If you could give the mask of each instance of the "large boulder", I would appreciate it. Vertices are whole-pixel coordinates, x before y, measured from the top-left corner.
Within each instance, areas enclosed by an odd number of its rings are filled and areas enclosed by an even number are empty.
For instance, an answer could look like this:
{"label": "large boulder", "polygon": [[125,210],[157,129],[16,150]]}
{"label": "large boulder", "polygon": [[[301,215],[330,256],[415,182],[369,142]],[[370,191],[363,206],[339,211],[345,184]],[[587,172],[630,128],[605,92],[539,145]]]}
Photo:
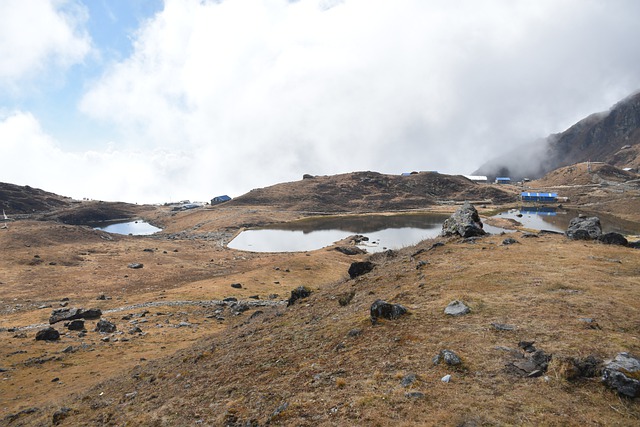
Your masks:
{"label": "large boulder", "polygon": [[565,233],[568,238],[576,240],[593,240],[598,238],[602,234],[602,230],[599,218],[597,217],[576,217],[571,220],[567,230]]}
{"label": "large boulder", "polygon": [[483,224],[475,207],[468,202],[467,202],[443,222],[441,236],[449,236],[458,235],[465,238],[485,235],[486,233],[483,229]]}
{"label": "large boulder", "polygon": [[597,240],[605,244],[617,245],[626,246],[628,245],[628,240],[622,235],[615,232],[611,232],[598,236]]}
{"label": "large boulder", "polygon": [[369,261],[363,261],[361,262],[353,262],[350,266],[348,272],[349,273],[351,280],[359,276],[363,275],[372,271],[375,265]]}
{"label": "large boulder", "polygon": [[97,322],[95,330],[96,332],[105,333],[111,333],[116,332],[117,328],[115,324],[109,321],[104,319],[101,319]]}
{"label": "large boulder", "polygon": [[290,306],[294,304],[297,300],[306,298],[310,296],[312,292],[312,290],[305,286],[300,286],[291,291],[291,295],[289,299],[288,298],[287,306]]}
{"label": "large boulder", "polygon": [[616,390],[619,394],[633,398],[640,396],[640,380],[637,379],[640,377],[640,359],[632,356],[624,352],[617,354],[613,361],[609,361],[604,365],[602,380],[606,385]]}

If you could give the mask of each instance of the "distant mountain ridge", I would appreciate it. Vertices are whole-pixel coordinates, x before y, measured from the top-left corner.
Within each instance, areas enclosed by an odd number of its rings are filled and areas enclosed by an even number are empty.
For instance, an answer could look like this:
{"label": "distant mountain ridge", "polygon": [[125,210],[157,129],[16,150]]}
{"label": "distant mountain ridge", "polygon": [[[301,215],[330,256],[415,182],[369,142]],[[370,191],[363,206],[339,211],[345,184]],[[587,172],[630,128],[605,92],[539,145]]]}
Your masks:
{"label": "distant mountain ridge", "polygon": [[477,175],[498,176],[509,176],[513,179],[529,178],[534,179],[539,178],[551,171],[561,167],[588,161],[606,162],[619,168],[640,168],[640,91],[617,103],[607,112],[593,114],[576,123],[564,132],[550,135],[546,138],[518,148],[486,163],[473,173]]}

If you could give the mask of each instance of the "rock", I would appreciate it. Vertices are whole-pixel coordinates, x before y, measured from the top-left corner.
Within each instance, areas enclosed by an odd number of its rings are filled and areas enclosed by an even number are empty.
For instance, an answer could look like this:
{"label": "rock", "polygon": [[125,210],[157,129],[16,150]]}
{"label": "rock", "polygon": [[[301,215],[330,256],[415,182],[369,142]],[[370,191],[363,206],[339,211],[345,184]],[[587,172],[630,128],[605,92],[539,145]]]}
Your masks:
{"label": "rock", "polygon": [[340,306],[347,306],[351,301],[355,295],[355,290],[351,290],[350,292],[346,292],[338,296],[338,301]]}
{"label": "rock", "polygon": [[522,237],[525,238],[537,238],[539,237],[538,234],[529,232],[524,232],[523,234],[522,232]]}
{"label": "rock", "polygon": [[402,378],[401,384],[403,387],[407,387],[411,385],[416,381],[417,377],[415,373],[409,373]]}
{"label": "rock", "polygon": [[230,285],[233,288],[238,289],[242,289],[242,284],[238,283],[234,283]]}
{"label": "rock", "polygon": [[75,319],[67,323],[65,323],[65,326],[70,330],[76,331],[80,331],[85,329],[85,321],[81,319]]}
{"label": "rock", "polygon": [[515,330],[515,326],[506,324],[495,323],[491,323],[491,326],[495,327],[493,328],[499,331],[511,331]]}
{"label": "rock", "polygon": [[519,347],[526,352],[531,353],[535,352],[537,350],[534,346],[535,341],[520,341],[518,344]]}
{"label": "rock", "polygon": [[356,337],[361,335],[362,333],[362,329],[356,328],[349,330],[348,334],[346,334],[350,337]]}
{"label": "rock", "polygon": [[101,309],[93,308],[86,310],[75,308],[62,308],[53,310],[51,315],[49,319],[49,324],[54,324],[61,321],[68,321],[76,319],[84,319],[88,320],[100,318],[102,314]]}
{"label": "rock", "polygon": [[141,263],[130,263],[129,265],[128,263],[128,268],[135,269],[139,269],[143,268],[143,264]]}
{"label": "rock", "polygon": [[413,399],[420,399],[425,397],[424,393],[415,391],[413,392],[409,392],[405,393],[405,397]]}
{"label": "rock", "polygon": [[590,240],[597,239],[602,233],[600,221],[598,217],[591,217],[587,218],[581,217],[576,217],[571,220],[567,230],[565,233],[568,238],[576,240]]}
{"label": "rock", "polygon": [[609,387],[616,390],[619,394],[627,397],[634,398],[640,395],[640,359],[623,352],[617,354],[613,360],[606,363],[603,370],[602,381]]}
{"label": "rock", "polygon": [[438,355],[437,355],[432,359],[433,365],[438,365],[442,361],[450,366],[459,366],[462,362],[458,355],[454,352],[450,350],[445,350],[440,351]]}
{"label": "rock", "polygon": [[504,245],[509,245],[519,243],[516,239],[512,238],[506,238],[508,239],[504,239],[502,243]]}
{"label": "rock", "polygon": [[293,305],[295,301],[306,298],[310,296],[312,292],[311,289],[308,288],[304,286],[300,286],[291,291],[291,295],[289,299],[288,298],[287,306],[289,306]]}
{"label": "rock", "polygon": [[470,308],[460,301],[454,300],[445,308],[444,313],[448,315],[455,316],[461,316],[470,313]]}
{"label": "rock", "polygon": [[547,355],[543,350],[536,350],[536,351],[527,356],[526,356],[507,365],[507,367],[511,373],[521,376],[528,377],[535,377],[542,376],[547,369],[552,357],[551,355]]}
{"label": "rock", "polygon": [[615,245],[628,246],[628,240],[622,235],[615,232],[611,232],[598,236],[597,240],[602,243],[607,244]]}
{"label": "rock", "polygon": [[111,333],[115,332],[117,328],[115,324],[109,321],[104,319],[99,319],[101,320],[97,322],[96,327],[94,331],[102,333]]}
{"label": "rock", "polygon": [[592,355],[590,355],[583,359],[562,356],[554,357],[552,361],[549,365],[549,369],[553,371],[556,375],[569,381],[584,378],[592,378],[600,375],[602,368],[602,360]]}
{"label": "rock", "polygon": [[234,297],[228,297],[223,299],[223,302],[228,303],[233,303],[238,301],[238,299]]}
{"label": "rock", "polygon": [[355,262],[351,264],[349,268],[348,273],[351,279],[353,279],[359,276],[363,275],[372,271],[375,265],[369,261],[364,261],[360,262]]}
{"label": "rock", "polygon": [[128,333],[132,335],[136,334],[141,333],[143,332],[140,327],[136,326],[129,329]]}
{"label": "rock", "polygon": [[35,338],[37,340],[53,341],[61,339],[60,338],[60,334],[57,330],[52,327],[48,327],[43,329],[42,329],[37,332]]}
{"label": "rock", "polygon": [[52,420],[53,425],[57,425],[61,423],[64,419],[68,417],[72,411],[70,408],[64,407],[53,413]]}
{"label": "rock", "polygon": [[370,306],[370,315],[372,324],[376,324],[380,318],[391,320],[394,320],[407,313],[407,309],[401,305],[397,304],[392,304],[381,300],[377,300]]}
{"label": "rock", "polygon": [[350,256],[364,254],[367,252],[365,250],[356,246],[340,246],[333,248],[337,251]]}
{"label": "rock", "polygon": [[445,375],[445,376],[441,378],[441,381],[445,383],[449,383],[451,379],[451,375],[449,374]]}
{"label": "rock", "polygon": [[467,202],[465,202],[463,206],[458,209],[454,214],[445,220],[442,226],[441,236],[447,236],[458,235],[465,238],[484,235],[487,233],[483,230],[483,226],[478,213],[474,206]]}
{"label": "rock", "polygon": [[627,246],[635,249],[640,249],[640,241],[637,241],[633,242],[629,242]]}

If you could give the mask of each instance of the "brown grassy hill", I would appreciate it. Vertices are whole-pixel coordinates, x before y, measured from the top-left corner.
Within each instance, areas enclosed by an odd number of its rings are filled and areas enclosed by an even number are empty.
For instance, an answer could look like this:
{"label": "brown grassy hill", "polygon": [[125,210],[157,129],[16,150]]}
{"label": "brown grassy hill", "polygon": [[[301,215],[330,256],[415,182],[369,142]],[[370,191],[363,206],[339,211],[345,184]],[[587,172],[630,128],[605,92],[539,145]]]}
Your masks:
{"label": "brown grassy hill", "polygon": [[28,186],[22,186],[0,182],[0,209],[4,209],[8,216],[19,214],[29,214],[47,212],[64,207],[69,207],[72,201],[68,198]]}
{"label": "brown grassy hill", "polygon": [[[578,378],[567,366],[569,358],[609,358],[622,351],[640,354],[638,339],[638,257],[635,249],[568,240],[562,236],[547,235],[526,239],[516,232],[520,244],[502,245],[503,236],[491,236],[470,243],[455,238],[434,249],[431,241],[393,253],[374,255],[375,270],[352,281],[346,277],[311,286],[313,294],[289,307],[247,311],[235,319],[224,332],[204,337],[191,347],[155,361],[140,361],[138,366],[75,397],[16,416],[11,425],[47,425],[55,411],[62,413],[64,426],[107,425],[179,426],[188,425],[234,426],[277,425],[296,426],[371,425],[637,425],[640,421],[639,402],[622,398],[602,385],[598,377]],[[535,341],[534,346],[553,356],[548,370],[541,377],[527,378],[514,371],[513,362],[522,358],[519,341]],[[368,309],[377,298],[404,305],[410,314],[372,326]],[[444,349],[455,351],[463,361],[461,366],[434,365],[432,358]],[[463,300],[472,310],[463,317],[449,317],[442,312],[451,300]],[[512,331],[498,331],[491,323],[512,324]],[[447,374],[452,375],[450,384],[440,381]]]}
{"label": "brown grassy hill", "polygon": [[535,181],[533,185],[544,186],[559,186],[582,185],[609,183],[613,185],[620,184],[630,181],[640,179],[640,175],[636,173],[622,170],[614,166],[603,163],[579,163],[552,171],[540,179]]}
{"label": "brown grassy hill", "polygon": [[279,184],[265,188],[255,189],[228,204],[237,206],[250,205],[255,206],[268,205],[278,209],[285,209],[310,212],[364,212],[387,211],[423,208],[443,200],[474,200],[491,199],[498,204],[515,200],[514,193],[491,186],[477,184],[461,176],[454,176],[435,173],[419,173],[408,176],[386,175],[375,172],[355,172],[341,175],[311,177],[300,181]]}

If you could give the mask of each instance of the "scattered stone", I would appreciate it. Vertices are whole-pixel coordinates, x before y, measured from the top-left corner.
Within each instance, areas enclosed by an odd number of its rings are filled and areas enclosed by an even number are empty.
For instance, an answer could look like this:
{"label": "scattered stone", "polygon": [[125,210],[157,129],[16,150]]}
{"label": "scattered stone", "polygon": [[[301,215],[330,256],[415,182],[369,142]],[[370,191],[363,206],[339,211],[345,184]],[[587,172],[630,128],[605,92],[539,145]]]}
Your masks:
{"label": "scattered stone", "polygon": [[101,317],[102,313],[100,309],[94,308],[89,309],[85,310],[76,308],[62,308],[53,310],[51,315],[49,319],[49,324],[54,324],[61,321],[68,321],[76,319],[87,319],[85,320],[97,319]]}
{"label": "scattered stone", "polygon": [[143,252],[152,252],[156,251],[152,248],[147,248],[143,249]]}
{"label": "scattered stone", "polygon": [[487,233],[483,230],[483,226],[478,213],[474,206],[467,202],[465,202],[458,210],[443,222],[441,235],[445,237],[447,236],[458,235],[465,238],[484,235]]}
{"label": "scattered stone", "polygon": [[628,246],[629,242],[624,236],[618,233],[614,232],[603,234],[597,237],[598,241],[605,244],[615,245]]}
{"label": "scattered stone", "polygon": [[409,373],[402,378],[401,385],[404,387],[408,387],[414,383],[416,381],[417,377],[415,373]]}
{"label": "scattered stone", "polygon": [[136,326],[129,329],[128,333],[132,335],[136,334],[141,333],[143,332],[140,327]]}
{"label": "scattered stone", "polygon": [[424,393],[416,391],[412,391],[414,392],[409,392],[405,393],[405,397],[413,399],[420,399],[425,397]]}
{"label": "scattered stone", "polygon": [[238,299],[234,297],[228,297],[223,299],[223,302],[228,303],[233,303],[238,301]]}
{"label": "scattered stone", "polygon": [[451,379],[451,375],[449,374],[445,375],[445,376],[441,378],[441,381],[445,383],[449,383]]}
{"label": "scattered stone", "polygon": [[538,234],[529,232],[524,232],[521,237],[526,238],[537,238],[539,237]]}
{"label": "scattered stone", "polygon": [[260,310],[258,310],[251,314],[251,317],[250,315],[249,320],[252,320],[264,314],[264,312]]}
{"label": "scattered stone", "polygon": [[50,304],[45,304],[41,305],[37,307],[39,309],[43,309],[50,308],[53,306]]}
{"label": "scattered stone", "polygon": [[512,238],[507,238],[503,240],[502,244],[505,245],[510,245],[514,244],[519,243],[516,239]]}
{"label": "scattered stone", "polygon": [[594,356],[590,355],[583,359],[562,356],[554,357],[552,361],[549,364],[549,369],[559,377],[571,381],[583,378],[592,378],[600,375],[602,368],[602,360]]}
{"label": "scattered stone", "polygon": [[499,331],[511,331],[515,330],[515,326],[506,324],[495,323],[491,323],[491,326],[493,326],[493,328]]}
{"label": "scattered stone", "polygon": [[602,233],[600,221],[598,217],[591,217],[587,218],[581,217],[576,217],[571,220],[565,234],[568,238],[576,240],[590,240],[597,239]]}
{"label": "scattered stone", "polygon": [[603,370],[602,381],[609,387],[616,390],[619,394],[627,397],[634,398],[640,395],[640,359],[630,355],[625,352],[617,354],[613,360],[606,362]]}
{"label": "scattered stone", "polygon": [[601,328],[595,319],[591,318],[580,318],[579,321],[585,324],[585,328],[589,329],[600,330]]}
{"label": "scattered stone", "polygon": [[403,306],[399,304],[392,304],[381,300],[377,300],[370,306],[370,315],[372,324],[376,324],[380,318],[391,320],[394,320],[407,313],[407,309]]}
{"label": "scattered stone", "polygon": [[461,316],[470,313],[470,308],[460,301],[454,300],[448,304],[444,311],[445,314],[453,316]]}
{"label": "scattered stone", "polygon": [[334,248],[337,251],[349,256],[365,254],[366,252],[365,250],[356,246],[339,246]]}
{"label": "scattered stone", "polygon": [[356,337],[361,335],[362,333],[362,329],[356,328],[354,328],[349,331],[347,335],[350,337]]}
{"label": "scattered stone", "polygon": [[112,297],[108,297],[104,294],[99,295],[96,299],[97,300],[110,300],[111,298]]}
{"label": "scattered stone", "polygon": [[354,279],[359,276],[363,275],[372,271],[375,265],[369,261],[364,261],[360,262],[355,262],[351,264],[349,268],[348,273],[351,279]]}
{"label": "scattered stone", "polygon": [[135,269],[139,269],[143,268],[143,264],[141,263],[130,263],[129,265],[128,263],[128,268]]}
{"label": "scattered stone", "polygon": [[535,350],[534,352],[506,365],[508,370],[513,374],[525,377],[538,377],[543,375],[546,371],[551,360],[552,356],[547,354],[542,350]]}
{"label": "scattered stone", "polygon": [[417,262],[416,269],[418,269],[418,270],[427,265],[428,265],[428,261],[421,260]]}
{"label": "scattered stone", "polygon": [[532,353],[536,351],[536,349],[534,346],[535,341],[521,341],[517,344],[521,349],[528,353]]}
{"label": "scattered stone", "polygon": [[287,306],[290,306],[294,304],[297,300],[306,298],[310,296],[312,292],[311,289],[310,289],[305,286],[300,286],[291,291],[291,295],[289,299],[288,298]]}
{"label": "scattered stone", "polygon": [[234,283],[230,285],[233,288],[238,289],[242,289],[242,284],[238,283]]}
{"label": "scattered stone", "polygon": [[85,329],[85,321],[81,319],[76,319],[64,324],[69,330],[77,331],[81,331]]}
{"label": "scattered stone", "polygon": [[247,298],[251,299],[258,300],[260,299],[259,295],[252,295]]}
{"label": "scattered stone", "polygon": [[52,341],[59,340],[60,338],[60,334],[57,330],[52,327],[48,327],[38,331],[35,336],[36,341],[37,340]]}
{"label": "scattered stone", "polygon": [[69,346],[62,350],[62,353],[72,353],[76,351],[74,347],[73,346]]}
{"label": "scattered stone", "polygon": [[628,247],[636,249],[640,249],[640,241],[636,241],[634,242],[630,242],[628,243]]}
{"label": "scattered stone", "polygon": [[459,366],[462,362],[458,355],[454,352],[450,350],[440,350],[440,353],[433,357],[432,361],[434,365],[438,365],[442,361],[450,366]]}
{"label": "scattered stone", "polygon": [[96,327],[94,331],[102,333],[112,333],[116,331],[117,329],[115,324],[109,321],[104,319],[99,319],[101,320],[97,322]]}

